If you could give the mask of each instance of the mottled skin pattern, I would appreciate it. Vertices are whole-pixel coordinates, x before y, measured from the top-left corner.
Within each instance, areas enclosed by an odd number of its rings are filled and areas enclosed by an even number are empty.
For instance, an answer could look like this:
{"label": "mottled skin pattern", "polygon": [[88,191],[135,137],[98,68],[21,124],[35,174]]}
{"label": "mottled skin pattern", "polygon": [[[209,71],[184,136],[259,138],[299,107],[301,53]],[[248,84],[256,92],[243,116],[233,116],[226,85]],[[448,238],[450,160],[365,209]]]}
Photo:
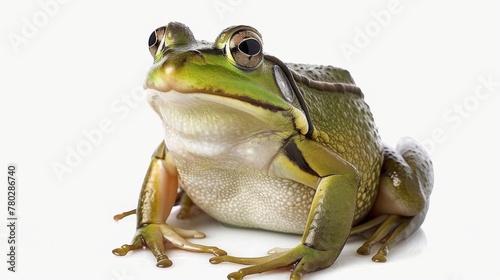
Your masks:
{"label": "mottled skin pattern", "polygon": [[[355,166],[361,175],[361,181],[358,192],[357,211],[356,209],[354,225],[363,219],[370,210],[376,198],[382,161],[382,147],[379,135],[369,108],[360,94],[352,92],[330,92],[317,90],[298,83],[303,92],[308,105],[315,128],[328,135],[319,140]],[[322,66],[302,64],[288,64],[288,66],[303,75],[313,80],[334,83],[341,83],[354,85],[354,81],[347,70],[329,66]]]}
{"label": "mottled skin pattern", "polygon": [[[390,249],[414,232],[423,222],[427,213],[433,182],[432,162],[422,146],[412,139],[403,138],[395,149],[382,145],[369,108],[363,99],[363,95],[347,71],[335,67],[284,63],[277,58],[263,52],[261,34],[250,26],[236,26],[225,29],[212,43],[196,40],[187,26],[179,23],[171,23],[155,30],[149,38],[150,51],[154,59],[145,84],[149,102],[162,120],[166,137],[153,154],[142,188],[137,209],[137,231],[132,242],[112,251],[121,257],[132,250],[148,247],[156,258],[158,268],[172,265],[166,254],[165,241],[185,250],[215,254],[210,263],[230,262],[251,265],[228,275],[228,279],[241,279],[245,276],[285,267],[291,267],[290,280],[300,280],[304,274],[331,266],[339,255],[350,234],[362,234],[369,239],[357,250],[359,254],[368,255],[373,245],[379,242],[383,244],[371,260],[384,263]],[[218,221],[235,225],[302,234],[301,241],[296,247],[258,258],[242,258],[229,256],[221,249],[189,242],[187,238],[203,238],[204,233],[172,227],[166,221],[175,203],[179,188],[185,190],[181,213],[185,219],[193,202]],[[119,219],[134,212],[130,211],[114,217]]]}
{"label": "mottled skin pattern", "polygon": [[[214,159],[196,155],[196,151],[186,152],[184,146],[173,146],[184,140],[176,138],[176,132],[165,123],[167,144],[175,160],[180,174],[181,186],[195,203],[211,216],[222,222],[238,226],[258,228],[269,230],[302,234],[314,194],[314,190],[292,181],[266,176],[252,166],[245,166],[236,155],[240,146],[249,145],[235,140],[233,150]],[[351,92],[325,92],[298,83],[308,104],[315,128],[323,135],[317,139],[356,167],[361,176],[358,194],[357,208],[353,223],[357,224],[368,212],[375,201],[382,161],[382,146],[369,109],[361,95]],[[316,68],[319,66],[301,65],[292,65],[298,73],[315,80],[336,83],[354,84],[348,72],[334,67]],[[225,123],[225,126],[232,127],[228,120],[235,120],[235,116],[225,115],[223,108],[217,108],[211,123]],[[169,119],[177,117],[184,113],[178,111],[168,112],[163,111],[163,119]],[[253,127],[251,117],[241,121],[244,127]],[[259,142],[260,146],[270,147],[272,144]],[[208,108],[204,115],[213,115]],[[203,122],[203,120],[197,119],[188,122]],[[194,116],[195,112],[184,115]],[[264,149],[256,148],[262,153]],[[252,142],[260,141],[254,138]],[[278,138],[272,141],[279,142]]]}

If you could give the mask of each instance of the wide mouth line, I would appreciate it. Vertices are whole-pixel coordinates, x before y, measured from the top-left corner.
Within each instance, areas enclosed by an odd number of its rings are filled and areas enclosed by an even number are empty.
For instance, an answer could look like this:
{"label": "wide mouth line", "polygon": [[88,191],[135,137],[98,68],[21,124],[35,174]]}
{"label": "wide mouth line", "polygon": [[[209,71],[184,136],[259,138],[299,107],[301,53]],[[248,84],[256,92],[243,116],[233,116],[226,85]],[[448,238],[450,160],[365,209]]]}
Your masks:
{"label": "wide mouth line", "polygon": [[[205,96],[215,96],[235,100],[261,108],[269,111],[274,112],[286,111],[287,109],[267,103],[245,96],[233,95],[220,91],[211,92],[209,93],[197,91],[191,92],[180,92],[173,89],[166,91],[162,91],[152,88],[146,88],[145,91],[148,95],[157,95],[162,98],[166,95],[171,94],[175,94],[180,96],[183,95],[187,96],[196,94],[198,97]],[[216,100],[210,99],[212,101]]]}

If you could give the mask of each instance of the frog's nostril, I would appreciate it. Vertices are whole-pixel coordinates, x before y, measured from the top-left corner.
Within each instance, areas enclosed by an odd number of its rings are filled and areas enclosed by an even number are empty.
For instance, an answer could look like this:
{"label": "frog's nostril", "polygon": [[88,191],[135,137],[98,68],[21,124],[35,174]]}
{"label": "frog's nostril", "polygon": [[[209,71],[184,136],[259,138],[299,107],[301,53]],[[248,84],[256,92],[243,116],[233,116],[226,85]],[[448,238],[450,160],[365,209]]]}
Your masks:
{"label": "frog's nostril", "polygon": [[199,64],[206,64],[206,61],[203,55],[200,51],[196,50],[191,50],[190,52],[192,56],[191,55],[191,59],[190,57],[191,62],[195,62]]}
{"label": "frog's nostril", "polygon": [[191,50],[191,53],[194,55],[202,56],[202,53],[200,51],[196,50]]}

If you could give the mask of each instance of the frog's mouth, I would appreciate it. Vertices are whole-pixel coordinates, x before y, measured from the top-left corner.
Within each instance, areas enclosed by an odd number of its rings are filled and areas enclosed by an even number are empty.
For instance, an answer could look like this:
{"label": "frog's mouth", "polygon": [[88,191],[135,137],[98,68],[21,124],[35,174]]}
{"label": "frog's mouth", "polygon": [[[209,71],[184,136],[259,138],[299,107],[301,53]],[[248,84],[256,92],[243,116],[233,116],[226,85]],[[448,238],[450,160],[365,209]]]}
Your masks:
{"label": "frog's mouth", "polygon": [[[228,94],[224,92],[220,91],[209,93],[196,93],[198,92],[182,93],[172,89],[165,92],[154,89],[149,89],[149,88],[145,90],[148,96],[152,96],[157,95],[167,96],[175,99],[175,94],[181,94],[177,97],[184,98],[181,96],[192,95],[200,95],[201,99],[211,100],[212,99],[217,103],[228,104],[225,100],[229,99],[233,99],[242,102],[242,104],[250,104],[256,107],[260,107],[261,108],[273,112],[285,111],[289,109],[287,109],[280,107],[254,99],[245,96],[233,95]],[[217,97],[223,98],[217,101]],[[214,96],[215,98],[210,98]]]}
{"label": "frog's mouth", "polygon": [[246,138],[265,133],[291,133],[294,129],[295,112],[282,108],[277,107],[247,98],[219,93],[210,94],[206,93],[182,93],[172,90],[164,92],[149,88],[145,90],[150,104],[163,121],[166,127],[177,133],[187,137],[197,138],[201,136],[207,138],[222,139]]}

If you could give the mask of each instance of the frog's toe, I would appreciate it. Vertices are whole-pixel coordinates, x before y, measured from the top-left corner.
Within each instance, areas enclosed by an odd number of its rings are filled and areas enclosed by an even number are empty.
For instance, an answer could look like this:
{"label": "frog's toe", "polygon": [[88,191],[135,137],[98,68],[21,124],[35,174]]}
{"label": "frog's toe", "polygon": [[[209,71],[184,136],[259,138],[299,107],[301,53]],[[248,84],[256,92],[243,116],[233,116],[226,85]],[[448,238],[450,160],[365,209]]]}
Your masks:
{"label": "frog's toe", "polygon": [[136,209],[132,209],[134,210],[127,211],[119,214],[117,214],[112,218],[116,221],[118,221],[130,215],[132,215],[136,213]]}
{"label": "frog's toe", "polygon": [[374,262],[378,262],[382,263],[387,261],[387,255],[388,251],[386,250],[380,250],[372,257],[372,261]]}
{"label": "frog's toe", "polygon": [[239,271],[238,272],[234,272],[229,274],[227,277],[228,280],[239,280],[243,279],[244,276],[247,276],[245,274]]}
{"label": "frog's toe", "polygon": [[248,275],[261,273],[284,267],[293,265],[300,257],[287,257],[281,256],[277,258],[271,258],[275,255],[272,255],[272,257],[268,256],[260,258],[242,258],[227,256],[216,257],[211,259],[210,262],[214,264],[224,262],[229,262],[241,264],[250,265],[249,267],[243,268],[236,272],[230,273],[227,278],[230,280],[239,280]]}
{"label": "frog's toe", "polygon": [[210,262],[214,264],[224,262],[228,262],[249,265],[251,266],[239,270],[228,275],[228,279],[233,280],[238,280],[248,275],[260,273],[287,267],[293,267],[290,279],[301,280],[303,274],[321,269],[330,266],[334,259],[329,251],[319,251],[301,244],[296,247],[285,251],[275,252],[267,256],[255,258],[244,258],[229,256],[224,256],[211,258]]}
{"label": "frog's toe", "polygon": [[163,237],[173,244],[174,246],[184,250],[195,252],[210,253],[216,256],[222,256],[227,254],[225,251],[213,246],[206,246],[190,242],[184,238],[202,238],[206,236],[203,233],[195,230],[187,230],[175,227],[170,226],[166,224],[162,224],[161,230]]}
{"label": "frog's toe", "polygon": [[202,232],[195,230],[188,230],[176,227],[172,227],[172,231],[173,230],[179,235],[184,238],[194,238],[198,239],[206,237],[206,235]]}
{"label": "frog's toe", "polygon": [[[377,262],[386,262],[388,253],[393,247],[413,233],[421,224],[425,216],[425,212],[413,217],[404,217],[397,215],[388,215],[380,225],[376,225],[377,228],[375,232],[370,234],[368,239],[357,251],[358,254],[365,255],[369,255],[373,245],[377,243],[382,243],[376,254],[372,257],[372,261]],[[360,228],[365,228],[364,224]]]}
{"label": "frog's toe", "polygon": [[372,245],[373,244],[366,243],[365,242],[362,246],[357,249],[357,253],[361,255],[369,255],[371,251]]}
{"label": "frog's toe", "polygon": [[261,265],[270,261],[274,260],[278,257],[283,255],[287,253],[289,251],[285,251],[287,252],[274,253],[271,255],[266,256],[262,257],[251,258],[237,257],[226,255],[214,257],[209,260],[213,264],[218,264],[223,262],[227,262],[240,264],[247,265]]}
{"label": "frog's toe", "polygon": [[161,244],[158,240],[158,238],[155,239],[150,237],[148,238],[143,238],[145,237],[139,234],[135,236],[133,243],[129,245],[127,244],[123,245],[119,248],[113,249],[112,253],[118,256],[125,256],[129,252],[138,249],[144,248],[144,241],[151,250],[157,260],[156,266],[161,268],[168,267],[172,265],[172,263],[165,254],[164,251],[165,251],[162,238],[160,238]]}
{"label": "frog's toe", "polygon": [[136,236],[134,239],[133,243],[129,245],[130,244],[125,244],[123,245],[119,248],[112,250],[112,253],[117,256],[124,256],[130,251],[138,249],[143,248],[143,246],[142,241],[140,237]]}

